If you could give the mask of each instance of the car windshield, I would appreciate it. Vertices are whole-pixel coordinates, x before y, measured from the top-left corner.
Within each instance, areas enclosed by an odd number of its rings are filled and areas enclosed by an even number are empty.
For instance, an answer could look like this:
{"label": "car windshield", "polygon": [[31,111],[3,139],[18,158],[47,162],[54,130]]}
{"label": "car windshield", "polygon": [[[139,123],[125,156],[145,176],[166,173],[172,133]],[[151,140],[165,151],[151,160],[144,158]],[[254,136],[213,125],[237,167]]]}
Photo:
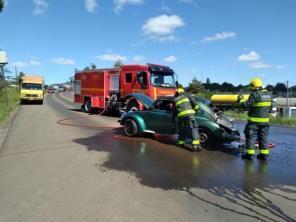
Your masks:
{"label": "car windshield", "polygon": [[32,83],[22,83],[22,87],[23,89],[36,90],[42,90],[42,84]]}
{"label": "car windshield", "polygon": [[153,106],[154,102],[151,98],[143,94],[137,93],[131,95],[133,96],[133,97],[138,100],[147,108],[149,108]]}
{"label": "car windshield", "polygon": [[175,87],[174,73],[170,72],[152,72],[151,75],[151,84],[158,87]]}

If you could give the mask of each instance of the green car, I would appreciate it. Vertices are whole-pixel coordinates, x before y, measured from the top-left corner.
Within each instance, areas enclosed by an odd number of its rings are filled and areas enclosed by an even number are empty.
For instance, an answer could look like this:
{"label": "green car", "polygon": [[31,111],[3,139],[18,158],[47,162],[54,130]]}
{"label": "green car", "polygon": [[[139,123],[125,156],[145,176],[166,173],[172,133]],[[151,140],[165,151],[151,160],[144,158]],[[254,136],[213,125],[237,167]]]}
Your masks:
{"label": "green car", "polygon": [[[132,94],[129,96],[143,105],[144,109],[142,110],[135,110],[124,113],[119,121],[121,125],[123,125],[125,135],[130,136],[138,136],[145,133],[170,134],[174,134],[177,132],[173,119],[174,97],[171,96],[167,97],[161,97],[154,101],[149,97],[143,94]],[[193,97],[199,106],[199,108],[196,114],[196,118],[199,128],[200,138],[202,145],[212,145],[218,143],[227,143],[240,140],[240,134],[233,124],[233,122],[221,112],[207,99],[200,97]]]}

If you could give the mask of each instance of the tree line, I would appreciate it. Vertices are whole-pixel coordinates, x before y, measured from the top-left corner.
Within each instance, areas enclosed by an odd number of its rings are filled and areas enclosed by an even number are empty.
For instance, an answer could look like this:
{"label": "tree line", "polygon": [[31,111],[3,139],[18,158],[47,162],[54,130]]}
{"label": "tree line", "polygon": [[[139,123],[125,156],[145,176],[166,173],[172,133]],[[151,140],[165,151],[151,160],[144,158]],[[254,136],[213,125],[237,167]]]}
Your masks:
{"label": "tree line", "polygon": [[4,1],[2,0],[0,0],[0,12],[1,12],[4,6]]}
{"label": "tree line", "polygon": [[[195,78],[189,83],[188,87],[185,87],[187,91],[193,94],[201,94],[207,97],[211,96],[212,94],[219,93],[227,93],[231,94],[238,93],[246,93],[250,92],[249,85],[244,85],[240,84],[235,86],[231,83],[225,82],[221,83],[211,82],[209,78],[207,78],[205,83],[203,83]],[[296,85],[292,86],[287,90],[287,85],[284,83],[277,83],[274,85],[269,84],[266,87],[267,90],[272,92],[274,96],[285,97],[288,90],[290,98],[291,96],[296,97]]]}

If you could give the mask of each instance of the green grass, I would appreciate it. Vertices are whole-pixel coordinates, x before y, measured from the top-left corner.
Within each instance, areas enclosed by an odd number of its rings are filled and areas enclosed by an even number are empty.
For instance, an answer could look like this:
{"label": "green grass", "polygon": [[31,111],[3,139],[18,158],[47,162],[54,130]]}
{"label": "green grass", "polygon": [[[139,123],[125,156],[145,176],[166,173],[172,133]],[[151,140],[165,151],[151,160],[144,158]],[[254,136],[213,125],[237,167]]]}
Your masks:
{"label": "green grass", "polygon": [[[279,125],[283,125],[287,126],[296,127],[296,117],[271,117],[270,122],[272,124]],[[226,111],[225,113],[226,115],[231,117],[235,119],[243,120],[247,120],[247,112],[240,112],[230,111]]]}
{"label": "green grass", "polygon": [[[8,87],[7,89],[7,93],[3,90],[0,90],[0,124],[8,117],[9,113],[15,109],[19,104],[19,90],[18,88],[14,88]],[[7,94],[7,98],[5,95]]]}
{"label": "green grass", "polygon": [[296,117],[278,117],[274,118],[271,118],[270,123],[273,124],[285,125],[286,126],[296,127]]}

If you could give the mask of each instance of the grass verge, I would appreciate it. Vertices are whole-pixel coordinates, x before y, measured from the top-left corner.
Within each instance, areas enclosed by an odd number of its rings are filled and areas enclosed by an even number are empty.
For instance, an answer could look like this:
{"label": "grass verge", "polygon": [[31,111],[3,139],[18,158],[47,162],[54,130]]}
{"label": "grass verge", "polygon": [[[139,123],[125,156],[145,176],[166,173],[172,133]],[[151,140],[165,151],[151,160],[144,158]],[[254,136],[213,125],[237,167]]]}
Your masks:
{"label": "grass verge", "polygon": [[[281,125],[293,127],[296,127],[296,117],[271,117],[270,120],[270,124]],[[247,120],[247,112],[242,112],[230,111],[226,111],[225,113],[226,115],[235,119],[243,120]]]}
{"label": "grass verge", "polygon": [[0,124],[6,119],[10,112],[14,110],[19,104],[19,89],[17,88],[8,87],[6,92],[3,90],[0,91]]}

